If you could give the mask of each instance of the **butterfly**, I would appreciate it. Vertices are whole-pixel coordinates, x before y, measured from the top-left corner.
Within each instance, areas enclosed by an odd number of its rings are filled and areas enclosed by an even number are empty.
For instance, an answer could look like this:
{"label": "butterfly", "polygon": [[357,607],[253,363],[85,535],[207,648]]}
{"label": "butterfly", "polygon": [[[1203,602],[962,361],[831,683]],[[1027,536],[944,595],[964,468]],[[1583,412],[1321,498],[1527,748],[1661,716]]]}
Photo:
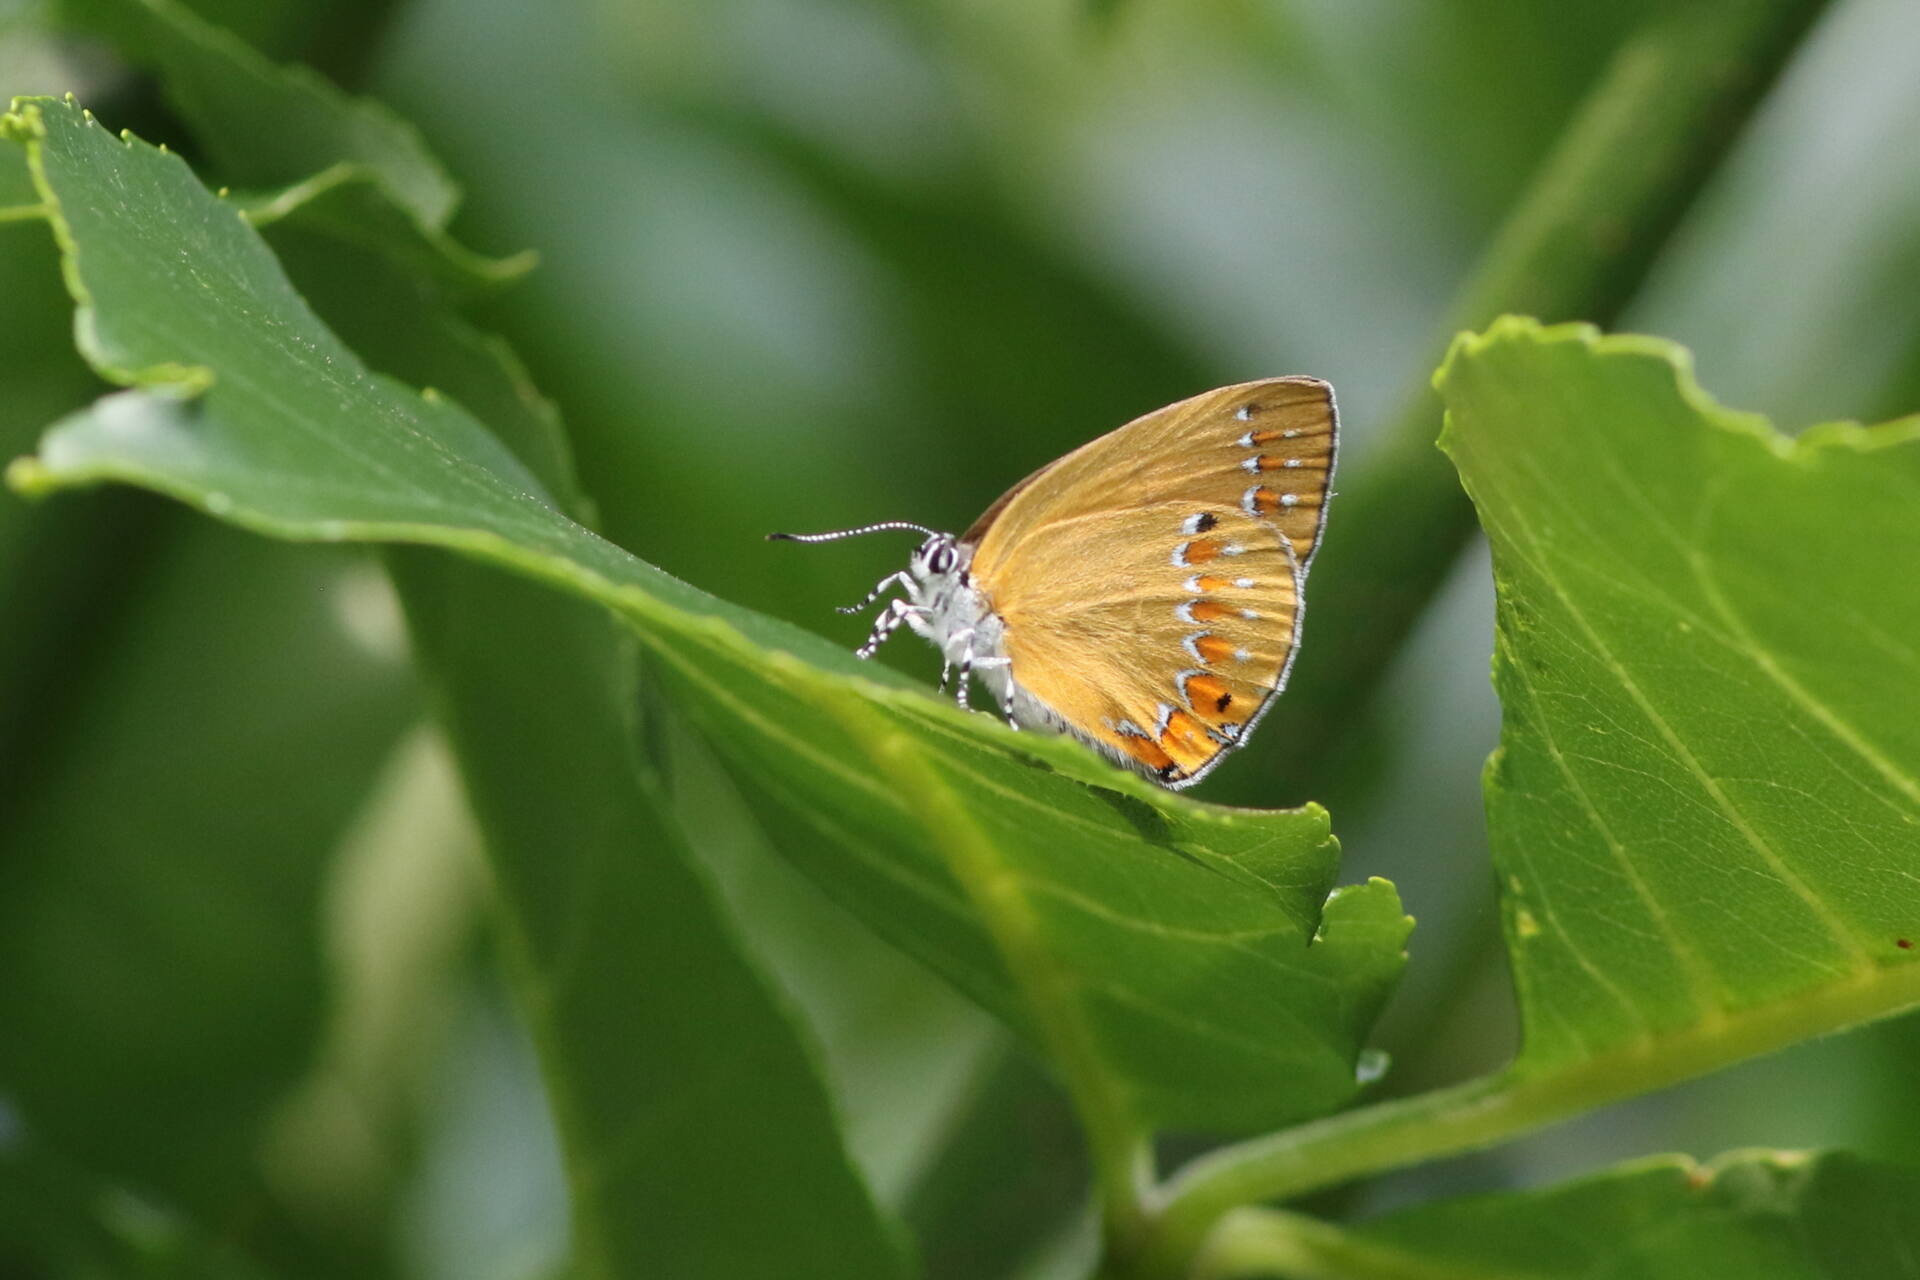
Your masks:
{"label": "butterfly", "polygon": [[1199,780],[1248,737],[1285,682],[1299,642],[1306,575],[1323,531],[1338,442],[1333,388],[1316,377],[1288,376],[1218,388],[1148,413],[1048,464],[1009,490],[959,537],[905,521],[887,521],[824,534],[769,534],[769,538],[818,543],[894,529],[924,535],[906,568],[881,580],[863,601],[840,612],[857,614],[897,587],[856,654],[868,659],[902,623],[932,642],[943,656],[941,691],[958,668],[957,701],[966,708],[975,677],[993,694],[1012,728],[1068,733],[1111,758],[1177,790]]}

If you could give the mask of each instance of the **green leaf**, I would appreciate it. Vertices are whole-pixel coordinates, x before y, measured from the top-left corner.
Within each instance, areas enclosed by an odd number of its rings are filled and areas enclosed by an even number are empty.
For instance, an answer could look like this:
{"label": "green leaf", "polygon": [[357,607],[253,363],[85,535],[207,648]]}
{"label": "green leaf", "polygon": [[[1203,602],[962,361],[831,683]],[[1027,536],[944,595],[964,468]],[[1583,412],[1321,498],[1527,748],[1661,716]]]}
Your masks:
{"label": "green leaf", "polygon": [[192,128],[220,172],[249,189],[233,198],[260,226],[290,218],[374,249],[404,269],[429,271],[447,289],[460,294],[494,288],[522,277],[537,261],[531,251],[496,259],[468,250],[445,231],[463,194],[412,125],[371,99],[352,97],[306,67],[277,65],[238,37],[203,20],[176,0],[69,0],[61,12],[68,25],[111,39],[125,57],[155,67],[170,101]]}
{"label": "green leaf", "polygon": [[380,370],[415,386],[430,387],[449,395],[482,423],[569,513],[591,525],[593,505],[581,489],[566,432],[553,405],[542,396],[509,346],[499,337],[481,331],[452,311],[429,283],[418,276],[381,269],[366,246],[306,222],[262,225],[254,219],[307,304],[357,352],[372,352]]}
{"label": "green leaf", "polygon": [[1489,821],[1525,1028],[1521,1068],[1539,1072],[1608,1053],[1645,1053],[1679,1035],[1738,1041],[1745,1026],[1776,1019],[1778,1043],[1920,1001],[1920,696],[1920,418],[1872,429],[1837,424],[1789,441],[1756,417],[1721,410],[1692,381],[1684,352],[1668,343],[1509,320],[1459,343],[1437,379],[1449,410],[1443,445],[1457,463],[1492,543],[1500,602],[1495,678],[1505,708],[1502,744],[1487,773]]}
{"label": "green leaf", "polygon": [[352,164],[426,227],[444,228],[460,202],[461,191],[411,125],[375,101],[353,98],[307,67],[278,66],[236,36],[200,18],[177,0],[68,0],[60,16],[71,25],[111,40],[125,56],[153,65],[162,73],[166,92],[183,117],[196,126],[216,165],[263,186],[292,185],[341,163]]}
{"label": "green leaf", "polygon": [[1920,1250],[1920,1170],[1837,1153],[1733,1152],[1705,1166],[1673,1155],[1640,1161],[1547,1190],[1458,1198],[1399,1212],[1343,1232],[1279,1215],[1252,1215],[1223,1233],[1207,1276],[1284,1274],[1299,1280],[1362,1275],[1403,1280],[1799,1280],[1911,1275]]}
{"label": "green leaf", "polygon": [[36,100],[14,114],[10,128],[29,142],[43,192],[54,203],[81,312],[77,333],[95,367],[147,389],[109,398],[50,432],[37,459],[15,464],[14,482],[29,491],[116,480],[164,491],[238,524],[281,537],[401,541],[448,547],[582,594],[611,608],[637,633],[668,684],[772,814],[790,855],[858,916],[1013,1022],[1042,1036],[1114,1151],[1144,1124],[1238,1130],[1326,1111],[1353,1096],[1360,1041],[1399,969],[1406,922],[1384,881],[1340,893],[1320,916],[1338,855],[1321,811],[1230,812],[1165,793],[1064,741],[1008,732],[988,717],[967,715],[803,632],[715,599],[646,565],[566,518],[523,465],[458,405],[373,374],[302,305],[251,228],[208,194],[178,160],[108,136],[72,106]]}
{"label": "green leaf", "polygon": [[502,286],[522,278],[538,261],[531,250],[496,259],[473,252],[438,227],[421,222],[393,199],[390,190],[366,167],[344,162],[330,166],[307,179],[273,191],[236,193],[232,201],[259,227],[287,220],[310,226],[323,233],[358,244],[387,256],[399,269],[429,275],[456,296]]}

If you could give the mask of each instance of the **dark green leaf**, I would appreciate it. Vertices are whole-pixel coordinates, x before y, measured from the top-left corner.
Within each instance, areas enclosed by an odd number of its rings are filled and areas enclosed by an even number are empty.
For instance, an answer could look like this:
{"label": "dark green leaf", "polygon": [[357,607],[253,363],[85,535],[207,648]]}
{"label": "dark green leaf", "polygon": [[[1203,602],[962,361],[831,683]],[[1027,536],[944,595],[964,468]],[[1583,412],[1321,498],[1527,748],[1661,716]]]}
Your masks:
{"label": "dark green leaf", "polygon": [[195,1223],[111,1183],[90,1176],[15,1133],[0,1149],[0,1274],[15,1280],[59,1280],[107,1277],[123,1280],[264,1280],[268,1274],[226,1241],[198,1228]]}
{"label": "dark green leaf", "polygon": [[266,227],[286,219],[325,233],[387,255],[398,269],[429,275],[455,294],[497,287],[521,278],[537,261],[531,251],[496,259],[475,253],[438,228],[412,217],[368,168],[349,163],[339,163],[291,186],[265,193],[251,192],[236,194],[233,201],[257,226]]}
{"label": "dark green leaf", "polygon": [[10,796],[0,873],[0,1079],[28,1133],[99,1173],[158,1193],[182,1208],[228,1218],[260,1196],[258,1154],[272,1109],[309,1066],[323,1023],[325,988],[318,908],[330,856],[394,739],[416,712],[402,666],[353,642],[340,610],[353,607],[355,564],[340,552],[280,555],[220,530],[146,519],[140,545],[119,546],[119,570],[142,590],[120,610],[86,619],[102,633],[65,638],[93,655],[58,719],[29,737],[28,787]]}
{"label": "dark green leaf", "polygon": [[348,95],[308,68],[278,66],[236,36],[201,19],[177,0],[69,0],[62,15],[79,28],[109,38],[126,56],[153,65],[163,74],[165,89],[187,121],[196,124],[216,164],[262,186],[293,185],[342,163],[351,165],[424,226],[443,229],[461,200],[459,187],[427,149],[416,128],[377,103]]}
{"label": "dark green leaf", "polygon": [[241,39],[199,18],[178,0],[87,0],[64,7],[65,20],[83,30],[108,37],[126,57],[155,67],[170,98],[227,180],[248,190],[233,201],[260,225],[291,219],[376,250],[407,270],[425,270],[453,291],[468,292],[498,286],[523,276],[535,260],[529,252],[495,260],[474,252],[447,235],[446,227],[461,200],[461,191],[410,124],[371,99],[352,97],[306,67],[277,65]]}
{"label": "dark green leaf", "polygon": [[309,305],[357,351],[374,352],[379,369],[410,384],[444,391],[481,422],[570,513],[590,524],[591,507],[579,483],[565,430],[554,407],[541,395],[510,348],[498,337],[482,332],[450,310],[427,281],[383,269],[354,240],[337,238],[312,223],[281,223],[261,228]]}
{"label": "dark green leaf", "polygon": [[13,150],[0,159],[0,221],[11,221],[23,217],[38,217],[38,196],[26,166],[24,153]]}
{"label": "dark green leaf", "polygon": [[1398,970],[1406,922],[1382,881],[1338,895],[1320,920],[1337,855],[1321,811],[1227,812],[1162,792],[1059,740],[1011,734],[984,716],[965,716],[803,632],[721,602],[642,563],[566,519],[523,466],[459,406],[371,374],[296,298],[251,229],[202,189],[179,162],[107,135],[69,106],[30,103],[10,127],[31,142],[46,193],[56,201],[83,307],[80,336],[95,366],[152,389],[112,397],[55,430],[14,478],[28,489],[119,480],[155,488],[254,529],[286,537],[407,541],[445,546],[571,589],[612,607],[638,633],[665,679],[766,806],[793,819],[781,827],[789,852],[852,911],[1011,1020],[1066,1039],[1048,1043],[1082,1092],[1097,1088],[1125,1121],[1235,1130],[1325,1111],[1353,1095],[1359,1042]]}
{"label": "dark green leaf", "polygon": [[783,1276],[882,1280],[906,1274],[905,1260],[842,1152],[824,1085],[778,1002],[718,915],[635,739],[632,648],[603,609],[444,555],[410,549],[393,552],[395,574],[427,666],[443,693],[443,710],[492,858],[516,951],[515,978],[535,1035],[563,1142],[571,1189],[577,1266],[591,1276]]}
{"label": "dark green leaf", "polygon": [[1847,1156],[1742,1151],[1703,1166],[1676,1156],[1644,1161],[1544,1191],[1477,1196],[1420,1207],[1364,1225],[1343,1243],[1351,1263],[1366,1262],[1365,1274],[1414,1278],[1473,1277],[1477,1280],[1817,1280],[1914,1277],[1920,1257],[1920,1170]]}

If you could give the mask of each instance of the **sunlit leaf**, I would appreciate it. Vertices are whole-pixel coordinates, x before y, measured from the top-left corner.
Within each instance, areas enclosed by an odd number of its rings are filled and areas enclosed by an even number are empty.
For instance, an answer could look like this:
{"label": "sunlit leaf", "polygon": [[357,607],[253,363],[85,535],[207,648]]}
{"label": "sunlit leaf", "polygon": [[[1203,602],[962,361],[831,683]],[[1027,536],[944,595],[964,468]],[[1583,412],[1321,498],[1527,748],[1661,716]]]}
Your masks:
{"label": "sunlit leaf", "polygon": [[1790,441],[1758,418],[1718,408],[1694,384],[1683,352],[1669,343],[1512,321],[1458,344],[1438,380],[1449,409],[1445,438],[1492,542],[1500,603],[1495,674],[1506,722],[1487,780],[1490,825],[1525,1025],[1522,1070],[1545,1070],[1604,1055],[1705,1052],[1727,1057],[1911,1005],[1920,993],[1920,647],[1920,418],[1875,428],[1829,425]]}

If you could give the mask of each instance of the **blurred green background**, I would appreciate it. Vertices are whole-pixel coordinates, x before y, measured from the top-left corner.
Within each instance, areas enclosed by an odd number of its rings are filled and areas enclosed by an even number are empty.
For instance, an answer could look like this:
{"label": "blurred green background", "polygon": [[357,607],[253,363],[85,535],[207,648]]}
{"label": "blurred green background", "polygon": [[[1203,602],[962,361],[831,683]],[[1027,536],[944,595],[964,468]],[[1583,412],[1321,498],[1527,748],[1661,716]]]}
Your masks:
{"label": "blurred green background", "polygon": [[[539,251],[540,269],[478,307],[561,409],[608,537],[700,587],[857,644],[866,624],[831,613],[901,562],[905,541],[769,547],[762,534],[905,518],[956,531],[1031,468],[1143,411],[1220,382],[1307,371],[1339,387],[1347,484],[1435,357],[1452,296],[1623,39],[1659,4],[1377,3],[1352,0],[452,0],[203,0],[197,11],[408,116],[469,190],[456,232],[484,252]],[[0,1270],[10,1233],[70,1230],[76,1260],[166,1249],[181,1220],[223,1221],[272,1272],[508,1280],[566,1274],[565,1193],[533,1058],[500,984],[476,837],[409,670],[399,613],[372,559],[257,542],[137,494],[109,492],[33,506],[0,495]],[[1787,426],[1912,410],[1920,399],[1919,10],[1907,0],[1834,2],[1636,293],[1622,325],[1687,343],[1711,392]],[[883,1201],[908,1215],[936,1275],[1073,1275],[1084,1263],[1083,1170],[1061,1101],[983,1016],[873,939],[769,853],[736,794],[692,745],[681,794],[729,905],[818,1038],[855,1154]],[[1408,979],[1381,1031],[1397,1091],[1463,1078],[1504,1061],[1515,1039],[1480,822],[1478,775],[1499,723],[1487,677],[1493,598],[1483,551],[1466,553],[1329,768],[1280,776],[1256,754],[1197,794],[1242,803],[1328,802],[1354,879],[1388,875],[1419,920]],[[1353,1213],[1443,1192],[1535,1183],[1651,1151],[1826,1145],[1904,1156],[1920,1137],[1908,1095],[1920,1028],[1909,1020],[1786,1053],[1487,1154],[1397,1176],[1326,1206]],[[71,351],[71,310],[42,224],[0,224],[0,456],[29,452],[40,428],[102,389]],[[28,5],[0,11],[0,94],[75,91],[109,123],[196,154],[151,81]],[[932,680],[935,655],[903,637],[884,660]],[[1263,734],[1290,733],[1284,701]]]}

